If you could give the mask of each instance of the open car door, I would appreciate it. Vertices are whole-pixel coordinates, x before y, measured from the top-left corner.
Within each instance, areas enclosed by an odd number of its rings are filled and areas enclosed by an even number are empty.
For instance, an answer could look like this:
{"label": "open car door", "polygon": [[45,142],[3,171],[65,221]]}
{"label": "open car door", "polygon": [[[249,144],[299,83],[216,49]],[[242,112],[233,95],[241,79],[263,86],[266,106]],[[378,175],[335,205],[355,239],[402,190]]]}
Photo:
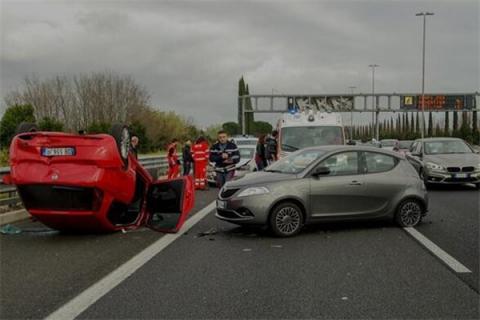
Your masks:
{"label": "open car door", "polygon": [[172,180],[155,181],[150,186],[147,195],[147,221],[146,226],[152,229],[163,232],[175,233],[180,229],[194,205],[194,189],[193,180],[191,176],[187,176]]}

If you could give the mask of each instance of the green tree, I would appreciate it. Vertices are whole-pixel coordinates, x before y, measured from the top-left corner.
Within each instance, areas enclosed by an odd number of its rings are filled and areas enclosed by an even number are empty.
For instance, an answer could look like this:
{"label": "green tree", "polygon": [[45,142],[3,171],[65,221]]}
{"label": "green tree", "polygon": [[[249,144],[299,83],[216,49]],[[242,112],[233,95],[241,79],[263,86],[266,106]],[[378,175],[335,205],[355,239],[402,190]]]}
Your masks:
{"label": "green tree", "polygon": [[477,111],[473,111],[472,114],[472,130],[473,132],[477,132],[478,130],[478,120]]}
{"label": "green tree", "polygon": [[7,108],[0,122],[0,147],[3,148],[8,147],[15,133],[17,126],[22,122],[28,122],[35,123],[34,108],[28,104],[24,105],[14,105]]}
{"label": "green tree", "polygon": [[[254,117],[254,113],[250,113],[252,112],[246,114],[246,132],[247,134],[251,134],[253,132],[255,123]],[[246,101],[246,110],[251,110],[253,109],[252,106],[251,98],[247,98]],[[250,94],[248,84],[246,84],[245,90],[245,94],[248,95]]]}
{"label": "green tree", "polygon": [[416,129],[414,119],[414,114],[412,111],[410,121],[410,130],[413,134],[415,131],[415,127]]}
{"label": "green tree", "polygon": [[239,105],[244,107],[240,107],[239,114],[239,124],[242,129],[242,118],[245,117],[245,131],[247,134],[251,134],[253,130],[254,120],[254,114],[250,112],[244,114],[242,111],[247,110],[252,110],[252,103],[250,98],[240,98],[242,96],[250,94],[248,84],[244,80],[243,75],[239,81],[239,85],[238,91],[239,95]]}
{"label": "green tree", "polygon": [[450,136],[450,132],[449,115],[449,111],[445,111],[445,116],[444,131],[444,135],[449,136]]}
{"label": "green tree", "polygon": [[64,130],[64,126],[63,123],[56,119],[49,117],[43,117],[38,124],[39,130],[44,131],[56,132],[60,132]]}
{"label": "green tree", "polygon": [[459,136],[463,139],[468,140],[466,141],[472,142],[473,139],[472,132],[470,124],[470,120],[469,116],[467,112],[462,112],[462,121],[460,129]]}
{"label": "green tree", "polygon": [[223,130],[225,130],[230,136],[241,134],[241,129],[240,125],[234,122],[227,122],[222,125]]}
{"label": "green tree", "polygon": [[223,128],[222,127],[221,125],[212,125],[207,128],[206,127],[205,135],[207,139],[211,142],[215,142],[217,140],[217,136],[218,132],[219,131]]}
{"label": "green tree", "polygon": [[137,136],[139,141],[138,148],[139,153],[147,153],[152,150],[151,149],[151,144],[149,138],[147,137],[146,130],[145,126],[137,120],[135,120],[130,123],[129,127],[130,135],[133,136]]}
{"label": "green tree", "polygon": [[111,128],[111,124],[110,123],[102,122],[93,122],[88,126],[87,131],[87,133],[90,134],[110,133]]}
{"label": "green tree", "polygon": [[455,111],[453,113],[453,130],[452,135],[454,136],[458,135],[458,113],[459,112]]}
{"label": "green tree", "polygon": [[254,134],[258,135],[263,134],[268,134],[272,132],[273,128],[271,124],[267,122],[261,121],[255,121],[254,123],[253,130]]}
{"label": "green tree", "polygon": [[431,137],[433,136],[433,121],[432,112],[429,112],[428,123],[428,136]]}
{"label": "green tree", "polygon": [[409,113],[405,113],[405,132],[407,135],[410,131],[411,130],[410,125],[408,114]]}
{"label": "green tree", "polygon": [[419,112],[416,112],[416,123],[415,132],[418,134],[416,135],[420,134],[420,121]]}
{"label": "green tree", "polygon": [[480,132],[478,126],[478,120],[477,111],[473,111],[472,116],[472,129],[473,143],[478,145],[479,143],[480,145]]}

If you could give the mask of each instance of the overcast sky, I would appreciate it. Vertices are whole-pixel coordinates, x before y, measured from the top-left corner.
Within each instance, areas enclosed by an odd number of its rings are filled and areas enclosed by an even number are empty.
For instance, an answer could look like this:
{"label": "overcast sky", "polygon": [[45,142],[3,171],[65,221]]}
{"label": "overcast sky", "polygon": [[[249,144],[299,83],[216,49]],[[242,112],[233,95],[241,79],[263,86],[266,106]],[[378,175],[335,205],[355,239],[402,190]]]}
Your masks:
{"label": "overcast sky", "polygon": [[436,13],[427,20],[427,65],[426,92],[479,92],[479,1],[191,1],[1,1],[1,95],[19,86],[25,76],[34,74],[42,78],[57,75],[71,75],[105,70],[131,75],[150,92],[152,105],[161,110],[174,110],[180,114],[193,117],[196,123],[201,126],[236,120],[237,81],[243,74],[253,93],[310,93],[343,93],[350,86],[357,86],[356,92],[371,92],[371,72],[367,64],[375,63],[380,65],[376,73],[376,92],[419,92],[421,87],[421,62],[422,20],[414,13],[426,10]]}

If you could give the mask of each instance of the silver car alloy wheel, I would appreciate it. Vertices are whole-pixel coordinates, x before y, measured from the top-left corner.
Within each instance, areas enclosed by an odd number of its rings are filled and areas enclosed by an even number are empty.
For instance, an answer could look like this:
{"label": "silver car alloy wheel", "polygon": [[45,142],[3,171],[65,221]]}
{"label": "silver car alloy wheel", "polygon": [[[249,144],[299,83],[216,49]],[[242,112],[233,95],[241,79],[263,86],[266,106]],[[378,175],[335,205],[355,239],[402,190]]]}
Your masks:
{"label": "silver car alloy wheel", "polygon": [[301,217],[300,216],[301,213],[296,209],[292,207],[283,207],[277,214],[275,220],[276,226],[279,231],[286,235],[292,234],[296,232],[300,226]]}
{"label": "silver car alloy wheel", "polygon": [[420,221],[422,216],[422,211],[420,206],[417,202],[411,201],[407,201],[409,202],[404,203],[401,208],[400,211],[400,218],[402,222],[405,226],[409,227],[417,225]]}

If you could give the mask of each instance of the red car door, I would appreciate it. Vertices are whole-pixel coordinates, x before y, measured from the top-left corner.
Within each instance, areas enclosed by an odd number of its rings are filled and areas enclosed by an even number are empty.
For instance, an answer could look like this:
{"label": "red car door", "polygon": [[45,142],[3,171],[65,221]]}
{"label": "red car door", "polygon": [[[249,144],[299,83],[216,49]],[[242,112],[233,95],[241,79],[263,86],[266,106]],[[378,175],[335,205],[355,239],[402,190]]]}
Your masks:
{"label": "red car door", "polygon": [[181,228],[187,217],[194,205],[194,186],[192,177],[186,176],[177,179],[158,181],[152,183],[149,188],[147,195],[147,219],[146,226],[157,231],[175,233]]}

